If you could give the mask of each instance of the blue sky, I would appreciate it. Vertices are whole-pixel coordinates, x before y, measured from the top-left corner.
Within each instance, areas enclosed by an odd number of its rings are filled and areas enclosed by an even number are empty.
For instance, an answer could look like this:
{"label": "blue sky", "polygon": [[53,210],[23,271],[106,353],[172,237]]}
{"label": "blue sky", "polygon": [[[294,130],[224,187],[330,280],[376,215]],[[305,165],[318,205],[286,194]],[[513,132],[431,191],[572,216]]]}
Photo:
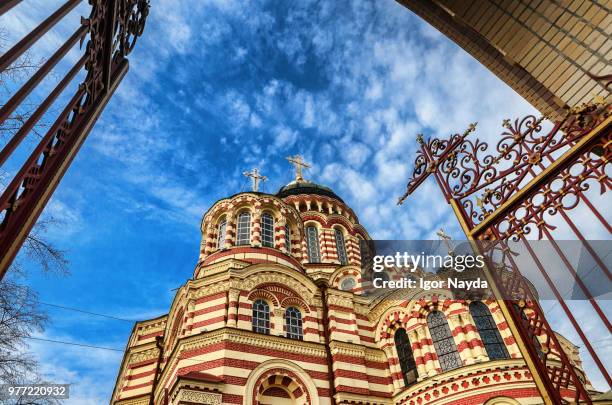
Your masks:
{"label": "blue sky", "polygon": [[[153,0],[145,34],[130,57],[131,70],[113,98],[49,204],[48,212],[63,221],[47,235],[69,257],[71,275],[63,277],[34,274],[29,282],[39,292],[41,301],[131,319],[148,319],[166,312],[176,288],[190,278],[198,256],[200,216],[217,199],[249,188],[241,173],[256,166],[269,178],[264,191],[274,192],[293,178],[285,157],[300,152],[313,166],[306,177],[331,187],[353,208],[374,239],[434,238],[440,226],[457,238],[462,237],[455,220],[433,183],[429,182],[401,208],[394,205],[409,176],[416,147],[416,133],[442,137],[465,129],[470,122],[479,121],[478,136],[491,137],[500,132],[501,119],[536,112],[529,104],[457,46],[393,0],[367,1],[203,1]],[[43,372],[52,380],[74,383],[70,404],[105,403],[111,395],[122,353],[35,342],[31,347],[40,359]],[[133,324],[49,307],[51,321],[42,337],[123,349]],[[1,20],[15,38],[29,30],[60,1],[27,1]],[[69,33],[86,5],[70,14],[66,24],[40,42],[41,55]],[[39,3],[35,10],[26,3]]]}

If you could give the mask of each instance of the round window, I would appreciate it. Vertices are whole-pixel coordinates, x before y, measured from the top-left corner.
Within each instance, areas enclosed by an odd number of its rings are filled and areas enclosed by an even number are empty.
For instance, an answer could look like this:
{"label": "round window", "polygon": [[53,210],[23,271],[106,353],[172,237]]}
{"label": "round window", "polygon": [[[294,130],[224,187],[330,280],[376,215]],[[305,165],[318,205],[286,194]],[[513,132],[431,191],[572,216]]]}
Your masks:
{"label": "round window", "polygon": [[356,283],[354,278],[349,277],[342,280],[340,286],[341,290],[348,291],[354,289]]}

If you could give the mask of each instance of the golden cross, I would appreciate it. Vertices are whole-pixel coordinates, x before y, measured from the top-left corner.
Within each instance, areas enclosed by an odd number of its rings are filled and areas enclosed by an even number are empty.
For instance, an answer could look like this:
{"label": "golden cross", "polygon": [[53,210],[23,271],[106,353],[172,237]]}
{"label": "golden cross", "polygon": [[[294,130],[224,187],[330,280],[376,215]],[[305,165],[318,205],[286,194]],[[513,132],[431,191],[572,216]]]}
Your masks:
{"label": "golden cross", "polygon": [[296,181],[301,181],[303,180],[302,173],[302,169],[305,168],[311,168],[310,164],[306,163],[300,155],[296,155],[294,156],[290,156],[286,158],[287,160],[295,166],[296,172]]}
{"label": "golden cross", "polygon": [[258,169],[254,168],[251,172],[246,171],[242,174],[246,177],[251,177],[253,183],[252,188],[254,192],[257,192],[259,187],[259,181],[266,181],[268,177],[264,176],[261,176]]}
{"label": "golden cross", "polygon": [[454,251],[450,241],[453,240],[451,236],[445,233],[445,231],[441,228],[436,234],[440,239],[444,241],[447,247],[449,255],[454,255]]}

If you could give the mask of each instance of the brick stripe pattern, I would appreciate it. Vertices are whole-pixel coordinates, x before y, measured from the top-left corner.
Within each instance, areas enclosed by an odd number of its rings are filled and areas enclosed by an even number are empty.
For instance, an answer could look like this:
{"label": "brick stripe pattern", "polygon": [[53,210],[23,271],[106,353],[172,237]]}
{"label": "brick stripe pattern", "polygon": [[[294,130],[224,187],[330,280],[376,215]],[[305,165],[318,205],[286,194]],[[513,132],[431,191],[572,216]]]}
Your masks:
{"label": "brick stripe pattern", "polygon": [[[494,301],[485,302],[508,350],[509,359],[490,361],[466,302],[453,300],[450,291],[418,292],[400,299],[392,292],[385,300],[362,295],[359,243],[370,238],[350,208],[337,199],[319,195],[292,195],[282,200],[272,195],[242,193],[218,202],[206,213],[202,222],[202,251],[192,279],[179,288],[168,314],[158,318],[137,323],[129,340],[111,401],[115,405],[147,405],[152,395],[157,405],[183,397],[185,387],[223,404],[260,404],[278,401],[306,404],[331,405],[333,394],[337,404],[404,404],[481,403],[497,395],[514,395],[529,403],[537,400],[537,391],[501,311]],[[443,372],[426,319],[434,310],[444,314],[460,362],[459,367]],[[416,367],[417,383],[406,388],[394,336],[401,328],[405,329]],[[264,299],[269,309],[269,329],[266,334],[253,332],[253,302]],[[312,224],[318,228],[321,263],[309,263],[304,228]],[[251,213],[250,245],[235,246],[237,215],[245,210]],[[261,247],[261,216],[267,212],[274,216],[274,247]],[[334,231],[340,228],[344,236],[348,265],[339,264]],[[294,317],[298,311],[303,333],[289,336],[286,314],[289,307]],[[226,220],[225,246],[220,250],[216,247],[218,223]],[[352,291],[341,291],[342,282],[351,278],[355,281]],[[291,252],[286,247],[285,224],[291,229]],[[324,303],[320,287],[321,279],[328,285]],[[158,339],[164,355],[158,349]]]}

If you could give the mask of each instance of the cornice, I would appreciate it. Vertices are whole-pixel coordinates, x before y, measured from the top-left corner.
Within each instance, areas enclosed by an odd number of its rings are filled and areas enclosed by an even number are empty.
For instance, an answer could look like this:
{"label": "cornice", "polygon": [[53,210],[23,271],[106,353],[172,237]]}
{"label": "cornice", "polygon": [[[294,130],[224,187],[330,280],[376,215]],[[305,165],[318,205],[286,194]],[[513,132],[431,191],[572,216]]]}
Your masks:
{"label": "cornice", "polygon": [[[204,270],[205,275],[197,278],[192,282],[194,286],[198,284],[198,282],[204,279],[208,279],[209,276],[229,271],[231,269],[239,269],[250,266],[251,263],[230,257],[217,261],[211,264],[204,265],[201,261],[196,267],[196,274]],[[208,257],[213,256],[216,252],[208,256]]]}
{"label": "cornice", "polygon": [[168,373],[177,366],[183,353],[193,351],[222,342],[229,342],[282,351],[288,353],[292,353],[304,356],[310,356],[324,358],[326,357],[326,350],[323,344],[311,342],[293,340],[288,338],[269,335],[263,335],[250,331],[225,327],[220,329],[208,332],[203,332],[197,335],[183,337],[179,340],[163,368],[155,395],[157,397],[162,387],[167,385]]}
{"label": "cornice", "polygon": [[503,382],[536,387],[529,374],[528,369],[523,359],[505,359],[478,363],[461,367],[426,379],[397,393],[393,398],[393,403],[398,404],[409,400],[421,403],[429,403],[450,394],[459,393],[463,391],[478,388],[483,390],[494,389],[498,382]]}
{"label": "cornice", "polygon": [[340,355],[338,354],[346,355],[354,357],[358,357],[365,358],[365,347],[361,345],[351,344],[352,343],[343,342],[332,340],[329,344],[331,351],[333,355]]}
{"label": "cornice", "polygon": [[144,361],[146,361],[158,358],[159,352],[154,341],[142,346],[143,347],[138,347],[138,350],[130,349],[129,358],[127,365]]}
{"label": "cornice", "polygon": [[353,301],[351,296],[347,296],[343,294],[342,295],[338,294],[336,290],[330,290],[330,294],[328,296],[328,305],[334,305],[343,307],[348,308],[353,308]]}
{"label": "cornice", "polygon": [[368,361],[383,363],[387,362],[387,357],[383,350],[362,345],[339,341],[332,340],[330,343],[330,349],[334,355],[340,354],[363,358]]}
{"label": "cornice", "polygon": [[173,396],[172,401],[178,401],[173,403],[181,404],[186,403],[214,405],[222,405],[222,394],[195,390],[186,389],[181,387],[177,393]]}

